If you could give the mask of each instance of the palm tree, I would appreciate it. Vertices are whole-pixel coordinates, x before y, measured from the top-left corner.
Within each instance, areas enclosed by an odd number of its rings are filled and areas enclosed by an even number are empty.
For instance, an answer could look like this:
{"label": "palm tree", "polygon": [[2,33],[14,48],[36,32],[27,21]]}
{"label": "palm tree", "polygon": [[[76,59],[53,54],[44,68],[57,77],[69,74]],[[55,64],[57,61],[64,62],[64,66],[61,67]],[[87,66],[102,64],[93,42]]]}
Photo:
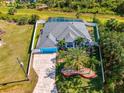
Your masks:
{"label": "palm tree", "polygon": [[57,42],[59,43],[57,45],[59,49],[65,49],[65,40],[64,39]]}
{"label": "palm tree", "polygon": [[77,12],[75,16],[76,16],[77,19],[81,18],[80,17],[80,12]]}
{"label": "palm tree", "polygon": [[66,57],[65,61],[66,59],[65,63],[66,61],[65,67],[67,67],[77,70],[81,69],[84,65],[85,66],[89,65],[89,58],[85,51],[85,49],[82,49],[77,48],[73,49],[68,49],[68,55],[67,53]]}

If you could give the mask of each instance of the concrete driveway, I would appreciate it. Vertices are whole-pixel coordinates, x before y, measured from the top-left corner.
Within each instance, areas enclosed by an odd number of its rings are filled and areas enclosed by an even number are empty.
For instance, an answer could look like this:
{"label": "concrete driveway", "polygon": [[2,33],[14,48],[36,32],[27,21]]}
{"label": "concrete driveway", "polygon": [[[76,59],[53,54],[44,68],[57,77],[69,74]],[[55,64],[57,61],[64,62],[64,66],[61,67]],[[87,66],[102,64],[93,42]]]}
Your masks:
{"label": "concrete driveway", "polygon": [[33,59],[33,67],[38,76],[38,81],[34,90],[33,93],[57,93],[57,90],[55,84],[55,65],[56,57],[56,53],[52,54],[34,54]]}

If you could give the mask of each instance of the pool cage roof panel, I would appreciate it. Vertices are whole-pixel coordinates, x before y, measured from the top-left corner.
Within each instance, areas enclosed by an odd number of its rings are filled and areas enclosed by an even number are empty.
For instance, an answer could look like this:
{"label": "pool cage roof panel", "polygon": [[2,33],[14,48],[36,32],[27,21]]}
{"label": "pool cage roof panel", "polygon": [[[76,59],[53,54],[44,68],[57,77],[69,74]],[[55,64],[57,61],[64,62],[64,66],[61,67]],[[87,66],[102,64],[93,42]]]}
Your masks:
{"label": "pool cage roof panel", "polygon": [[49,17],[48,22],[84,22],[82,20],[78,19],[74,19],[61,17],[57,17],[55,18],[50,18]]}

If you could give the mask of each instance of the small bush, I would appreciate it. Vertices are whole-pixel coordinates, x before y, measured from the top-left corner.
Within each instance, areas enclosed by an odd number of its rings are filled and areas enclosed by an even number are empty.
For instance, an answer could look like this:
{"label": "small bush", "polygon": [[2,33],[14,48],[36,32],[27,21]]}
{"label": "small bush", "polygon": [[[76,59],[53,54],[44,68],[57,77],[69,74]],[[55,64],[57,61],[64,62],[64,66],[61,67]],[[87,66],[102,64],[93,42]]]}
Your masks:
{"label": "small bush", "polygon": [[27,17],[21,17],[17,22],[18,25],[23,25],[28,24],[29,18]]}
{"label": "small bush", "polygon": [[14,17],[12,18],[13,22],[18,22],[18,18]]}
{"label": "small bush", "polygon": [[18,9],[26,8],[26,5],[24,4],[17,4],[16,7]]}
{"label": "small bush", "polygon": [[32,4],[27,5],[27,8],[33,9],[36,8],[36,4],[34,3],[30,3]]}
{"label": "small bush", "polygon": [[14,8],[10,8],[8,11],[9,16],[10,15],[13,15],[18,11]]}
{"label": "small bush", "polygon": [[111,31],[117,31],[118,23],[119,22],[115,19],[109,19],[111,20],[107,20],[106,25],[105,23],[106,30]]}
{"label": "small bush", "polygon": [[37,15],[32,15],[30,19],[29,20],[29,24],[35,24],[35,23],[39,18],[39,16]]}
{"label": "small bush", "polygon": [[4,14],[0,14],[0,19],[10,21],[11,19],[12,18],[8,15]]}

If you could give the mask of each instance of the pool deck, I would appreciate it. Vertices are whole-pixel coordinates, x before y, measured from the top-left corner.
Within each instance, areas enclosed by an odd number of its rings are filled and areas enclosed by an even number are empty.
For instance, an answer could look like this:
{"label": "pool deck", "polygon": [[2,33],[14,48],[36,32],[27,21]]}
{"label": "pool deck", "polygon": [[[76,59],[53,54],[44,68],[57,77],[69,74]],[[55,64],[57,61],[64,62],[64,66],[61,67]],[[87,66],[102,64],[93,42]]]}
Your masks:
{"label": "pool deck", "polygon": [[38,76],[38,81],[34,89],[33,93],[57,93],[57,91],[55,83],[55,67],[56,61],[55,63],[56,59],[56,53],[52,54],[35,54],[33,57],[33,67]]}

